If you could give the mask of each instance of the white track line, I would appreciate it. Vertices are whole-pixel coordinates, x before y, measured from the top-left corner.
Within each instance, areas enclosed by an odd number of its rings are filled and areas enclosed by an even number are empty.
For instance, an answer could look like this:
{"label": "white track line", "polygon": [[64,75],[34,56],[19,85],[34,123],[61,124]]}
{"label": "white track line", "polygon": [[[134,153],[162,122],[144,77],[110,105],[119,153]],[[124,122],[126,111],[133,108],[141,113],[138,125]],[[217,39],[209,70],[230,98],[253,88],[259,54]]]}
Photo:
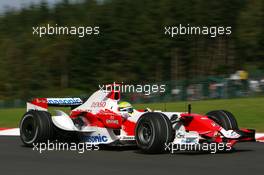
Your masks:
{"label": "white track line", "polygon": [[7,136],[19,136],[20,134],[19,128],[12,128],[10,129],[0,130],[0,135]]}

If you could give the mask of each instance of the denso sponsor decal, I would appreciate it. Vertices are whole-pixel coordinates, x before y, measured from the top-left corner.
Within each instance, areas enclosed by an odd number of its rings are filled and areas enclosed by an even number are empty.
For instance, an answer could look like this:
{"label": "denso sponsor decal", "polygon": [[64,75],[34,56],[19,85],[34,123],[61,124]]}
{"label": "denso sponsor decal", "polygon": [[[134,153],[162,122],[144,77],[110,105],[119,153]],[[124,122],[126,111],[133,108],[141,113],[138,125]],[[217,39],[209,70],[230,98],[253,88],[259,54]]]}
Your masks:
{"label": "denso sponsor decal", "polygon": [[92,136],[85,136],[85,140],[86,142],[95,143],[101,143],[109,141],[108,140],[107,136],[102,136],[99,134],[100,135]]}
{"label": "denso sponsor decal", "polygon": [[47,98],[47,103],[50,104],[65,105],[71,105],[82,104],[82,100],[79,98]]}
{"label": "denso sponsor decal", "polygon": [[100,101],[102,102],[93,102],[91,106],[92,108],[101,107],[105,107],[106,106],[106,102],[104,101]]}

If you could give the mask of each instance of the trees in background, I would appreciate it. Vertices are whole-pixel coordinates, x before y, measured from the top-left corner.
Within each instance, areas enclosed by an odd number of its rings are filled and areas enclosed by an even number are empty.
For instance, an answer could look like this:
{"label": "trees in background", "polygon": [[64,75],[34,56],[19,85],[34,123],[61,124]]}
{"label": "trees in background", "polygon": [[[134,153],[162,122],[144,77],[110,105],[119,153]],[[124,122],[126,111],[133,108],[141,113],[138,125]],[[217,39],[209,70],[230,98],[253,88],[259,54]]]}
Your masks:
{"label": "trees in background", "polygon": [[[77,94],[94,90],[100,84],[116,81],[129,83],[140,82],[139,83],[169,80],[195,78],[201,76],[224,74],[229,74],[244,65],[253,65],[258,68],[263,69],[263,26],[263,1],[232,0],[216,1],[205,0],[201,1],[165,0],[108,0],[102,1],[88,0],[82,3],[71,4],[66,0],[51,8],[45,3],[38,6],[31,6],[18,12],[8,11],[0,19],[0,99],[15,98],[25,98],[42,95],[72,95],[73,92]],[[206,36],[179,36],[170,38],[164,34],[164,27],[169,25],[176,26],[180,24],[199,26],[232,26],[232,32],[231,36],[224,36],[213,38]],[[81,38],[74,36],[45,36],[41,38],[32,35],[32,27],[48,24],[52,25],[65,26],[100,26],[100,35]]]}

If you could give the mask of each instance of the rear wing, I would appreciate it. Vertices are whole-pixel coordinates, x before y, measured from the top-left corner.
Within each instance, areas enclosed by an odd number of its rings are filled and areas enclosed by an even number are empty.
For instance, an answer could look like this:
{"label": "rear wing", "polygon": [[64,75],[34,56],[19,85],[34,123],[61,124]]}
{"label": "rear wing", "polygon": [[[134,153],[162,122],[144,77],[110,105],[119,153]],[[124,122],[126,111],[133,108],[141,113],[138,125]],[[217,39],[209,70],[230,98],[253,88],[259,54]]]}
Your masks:
{"label": "rear wing", "polygon": [[120,88],[116,89],[121,85],[117,84],[112,84],[114,85],[108,84],[110,85],[106,85],[106,89],[102,89],[98,90],[91,95],[88,99],[84,100],[80,98],[36,98],[27,103],[27,111],[32,110],[36,110],[47,111],[49,106],[64,107],[70,107],[74,110],[79,111],[86,111],[88,110],[93,112],[96,113],[103,109],[108,109],[112,111],[118,111],[118,105],[117,103],[120,99]]}
{"label": "rear wing", "polygon": [[83,100],[80,98],[36,98],[27,103],[27,111],[32,110],[36,110],[47,111],[48,109],[48,107],[53,107],[51,106],[58,107],[69,107],[73,108],[77,107],[82,104],[83,104]]}

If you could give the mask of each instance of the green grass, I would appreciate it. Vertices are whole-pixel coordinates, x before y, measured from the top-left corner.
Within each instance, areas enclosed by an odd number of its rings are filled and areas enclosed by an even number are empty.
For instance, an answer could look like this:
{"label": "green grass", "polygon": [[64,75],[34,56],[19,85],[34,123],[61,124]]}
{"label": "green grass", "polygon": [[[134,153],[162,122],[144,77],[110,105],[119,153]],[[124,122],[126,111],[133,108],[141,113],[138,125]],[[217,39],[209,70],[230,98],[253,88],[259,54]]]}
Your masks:
{"label": "green grass", "polygon": [[[197,113],[204,114],[210,110],[219,109],[224,109],[230,111],[234,114],[238,121],[240,127],[249,128],[254,128],[258,131],[264,132],[264,97],[260,97],[256,98],[244,98],[236,99],[220,100],[216,100],[192,101],[192,112]],[[0,127],[17,127],[21,117],[25,112],[24,108],[15,108],[11,109],[0,109]],[[175,102],[173,103],[166,103],[166,107],[167,111],[186,111],[187,102]],[[147,107],[152,109],[159,110],[164,110],[165,103],[151,103],[147,104],[136,104],[135,107],[139,109],[143,109]]]}
{"label": "green grass", "polygon": [[3,127],[18,127],[19,121],[21,118],[23,114],[24,114],[26,109],[22,108],[11,108],[9,109],[0,109],[0,128]]}
{"label": "green grass", "polygon": [[[26,111],[26,107],[24,108],[16,108],[0,109],[0,128],[11,127],[18,127],[19,125],[20,120],[22,116],[23,116]],[[68,108],[60,108],[60,110],[62,110],[66,112],[69,112],[70,109]],[[56,108],[50,108],[50,112],[54,115],[54,109],[58,109]]]}

